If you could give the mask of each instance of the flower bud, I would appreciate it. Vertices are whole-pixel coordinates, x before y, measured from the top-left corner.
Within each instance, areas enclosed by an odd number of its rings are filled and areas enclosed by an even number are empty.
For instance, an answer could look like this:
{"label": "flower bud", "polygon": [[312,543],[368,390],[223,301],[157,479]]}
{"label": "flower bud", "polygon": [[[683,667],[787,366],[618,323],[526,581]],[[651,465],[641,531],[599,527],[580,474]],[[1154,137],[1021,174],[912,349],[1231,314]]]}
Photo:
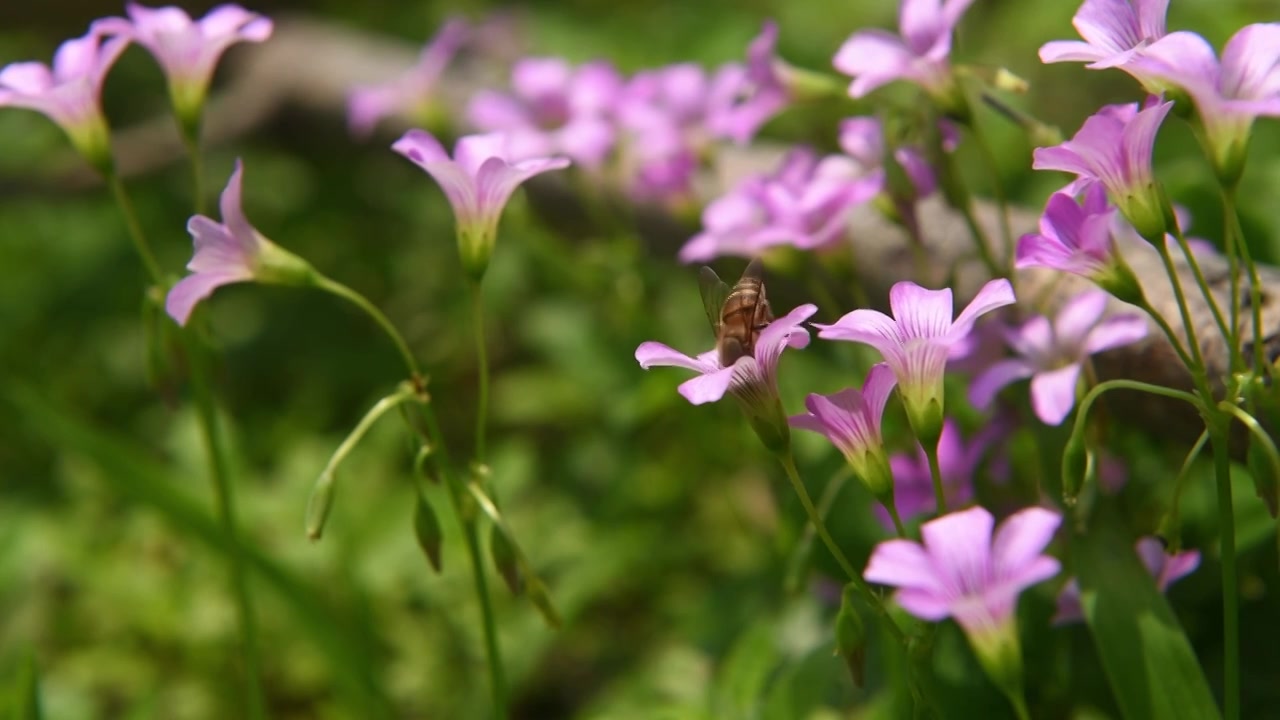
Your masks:
{"label": "flower bud", "polygon": [[519,595],[523,589],[522,575],[514,549],[508,536],[498,526],[494,525],[491,530],[490,545],[490,555],[493,563],[510,591],[514,595]]}
{"label": "flower bud", "polygon": [[1088,448],[1082,433],[1073,433],[1064,449],[1062,465],[1062,481],[1064,502],[1069,506],[1074,506],[1076,502],[1091,461]]}
{"label": "flower bud", "polygon": [[841,606],[836,618],[835,625],[836,653],[843,658],[850,672],[855,687],[863,687],[865,676],[866,633],[864,624],[860,616],[850,601],[850,588],[847,586],[842,596]]}
{"label": "flower bud", "polygon": [[561,619],[553,604],[545,584],[537,576],[532,576],[528,581],[527,591],[529,598],[549,626],[554,629],[560,627],[562,623]]}
{"label": "flower bud", "polygon": [[326,469],[319,477],[313,487],[306,510],[306,532],[309,539],[313,541],[319,540],[322,535],[324,525],[332,507],[334,496],[334,484],[335,474],[330,470]]}
{"label": "flower bud", "polygon": [[419,494],[416,501],[414,519],[414,530],[419,545],[426,555],[433,569],[438,573],[442,570],[441,548],[443,539],[443,533],[437,516],[432,506],[423,496]]}

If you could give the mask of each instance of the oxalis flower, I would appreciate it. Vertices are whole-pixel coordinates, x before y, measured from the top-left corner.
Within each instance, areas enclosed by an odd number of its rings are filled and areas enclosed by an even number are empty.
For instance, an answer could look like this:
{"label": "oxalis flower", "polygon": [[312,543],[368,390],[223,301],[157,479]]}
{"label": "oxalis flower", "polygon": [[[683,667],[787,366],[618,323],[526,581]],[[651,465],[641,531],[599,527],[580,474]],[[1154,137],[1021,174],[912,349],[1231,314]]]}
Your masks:
{"label": "oxalis flower", "polygon": [[477,283],[484,276],[496,239],[498,225],[503,209],[517,187],[526,180],[541,173],[566,167],[571,163],[567,158],[551,157],[511,161],[507,135],[499,134],[472,135],[458,139],[452,159],[431,133],[416,129],[406,133],[391,147],[432,176],[444,192],[455,214],[459,252],[464,268]]}
{"label": "oxalis flower", "polygon": [[874,549],[864,574],[865,580],[899,588],[893,597],[900,606],[915,617],[934,623],[951,617],[960,625],[988,675],[1007,693],[1021,697],[1022,662],[1014,615],[1018,595],[1025,589],[1058,574],[1060,561],[1042,554],[1061,522],[1060,514],[1040,507],[1027,508],[1007,518],[992,537],[994,518],[985,508],[975,507],[928,521],[921,528],[923,544],[900,539],[883,542]]}
{"label": "oxalis flower", "polygon": [[1245,26],[1226,43],[1220,63],[1211,45],[1198,34],[1182,31],[1169,34],[1146,49],[1135,65],[1142,71],[1182,89],[1192,100],[1202,127],[1210,158],[1220,178],[1228,184],[1237,183],[1243,171],[1252,124],[1256,117],[1280,117],[1280,23],[1261,23]]}
{"label": "oxalis flower", "polygon": [[949,61],[953,31],[973,0],[903,0],[900,9],[899,22],[900,36],[881,30],[868,30],[855,33],[839,49],[833,60],[835,69],[854,78],[849,88],[850,97],[860,98],[881,86],[897,80],[903,80],[917,84],[927,91],[944,111],[961,118],[968,116],[964,101],[952,77]]}
{"label": "oxalis flower", "polygon": [[1074,194],[1095,182],[1103,185],[1112,202],[1146,240],[1153,243],[1162,241],[1171,212],[1163,195],[1154,178],[1151,165],[1154,142],[1160,125],[1174,103],[1161,102],[1139,112],[1136,105],[1110,106],[1089,117],[1072,139],[1057,146],[1035,149],[1033,168],[1040,170],[1058,170],[1075,174],[1079,177],[1065,191]]}
{"label": "oxalis flower", "polygon": [[763,125],[793,102],[792,76],[795,71],[777,56],[778,27],[775,21],[765,21],[760,33],[748,45],[745,76],[737,98],[723,113],[719,120],[718,131],[742,146],[749,143]]}
{"label": "oxalis flower", "polygon": [[1048,425],[1060,425],[1074,407],[1077,386],[1084,361],[1089,355],[1133,343],[1145,337],[1148,331],[1147,321],[1138,313],[1122,313],[1103,320],[1108,300],[1107,292],[1092,290],[1078,294],[1063,305],[1052,322],[1044,316],[1033,317],[1017,328],[1006,331],[1005,340],[1018,356],[998,362],[972,382],[969,394],[971,402],[979,408],[986,408],[1000,389],[1020,379],[1031,377],[1031,399],[1036,415]]}
{"label": "oxalis flower", "polygon": [[107,73],[129,42],[129,36],[109,34],[100,29],[94,29],[84,36],[64,42],[56,52],[51,67],[39,62],[18,62],[7,65],[0,72],[0,107],[8,106],[29,109],[43,114],[63,129],[78,152],[105,176],[113,171],[107,122],[100,104],[101,89]]}
{"label": "oxalis flower", "polygon": [[[1166,554],[1160,540],[1154,537],[1143,537],[1136,542],[1135,549],[1140,560],[1154,580],[1157,590],[1163,593],[1176,581],[1188,575],[1198,568],[1201,554],[1197,551],[1186,551],[1171,555]],[[1055,625],[1075,623],[1084,619],[1079,582],[1073,578],[1062,588],[1057,601],[1057,610],[1052,621]]]}
{"label": "oxalis flower", "polygon": [[894,503],[894,481],[885,452],[881,430],[882,415],[888,400],[897,382],[888,366],[882,363],[871,368],[861,389],[849,388],[831,395],[810,394],[806,399],[807,414],[795,415],[789,419],[790,426],[823,434],[840,450],[856,474],[885,508],[893,509]]}
{"label": "oxalis flower", "polygon": [[414,119],[419,123],[429,125],[434,119],[438,105],[437,88],[441,78],[455,56],[471,37],[473,30],[465,20],[453,18],[444,23],[433,38],[422,48],[417,63],[402,74],[384,83],[355,86],[349,93],[347,107],[348,124],[352,134],[366,138],[383,118],[397,116]]}
{"label": "oxalis flower", "polygon": [[1129,72],[1142,81],[1143,74],[1134,72],[1133,63],[1151,43],[1165,36],[1168,0],[1085,0],[1073,18],[1073,24],[1084,41],[1052,41],[1042,46],[1038,52],[1043,63],[1072,62],[1086,62],[1088,68],[1097,69],[1116,67]]}
{"label": "oxalis flower", "polygon": [[153,8],[130,3],[126,5],[128,19],[115,17],[95,21],[93,28],[130,37],[153,55],[165,73],[175,111],[186,131],[191,132],[196,128],[214,70],[221,56],[231,45],[241,42],[262,42],[269,38],[273,30],[272,20],[233,4],[226,4],[215,7],[200,20],[195,22],[183,9],[173,6]]}
{"label": "oxalis flower", "polygon": [[929,290],[908,281],[896,283],[890,291],[891,317],[875,310],[861,309],[850,312],[831,325],[816,325],[821,338],[865,343],[877,349],[896,376],[907,414],[913,429],[921,443],[936,442],[941,431],[943,416],[943,377],[951,348],[965,337],[980,316],[998,308],[1015,302],[1012,285],[1004,278],[990,281],[981,289],[967,307],[952,320],[953,302],[951,289]]}
{"label": "oxalis flower", "polygon": [[187,267],[193,273],[179,281],[169,292],[166,301],[166,310],[180,326],[186,324],[196,304],[222,286],[245,281],[298,286],[315,284],[321,278],[306,261],[271,242],[252,226],[243,213],[241,204],[243,169],[242,163],[237,159],[234,171],[220,199],[221,224],[203,215],[192,216],[187,227],[194,240],[195,252]]}
{"label": "oxalis flower", "polygon": [[513,160],[562,154],[588,169],[599,168],[615,145],[617,132],[610,115],[623,89],[623,78],[611,64],[600,60],[575,67],[562,58],[526,58],[517,62],[512,71],[512,95],[482,89],[474,96],[467,110],[468,121],[483,132],[507,132]]}
{"label": "oxalis flower", "polygon": [[657,366],[675,366],[695,371],[700,375],[683,383],[678,388],[679,393],[694,405],[717,401],[727,393],[738,400],[754,429],[769,449],[781,453],[790,447],[787,418],[782,408],[777,387],[777,365],[783,351],[788,347],[800,349],[807,346],[810,338],[802,323],[817,312],[816,305],[806,304],[773,321],[760,331],[754,345],[754,352],[737,359],[731,366],[722,366],[716,348],[691,358],[659,342],[644,342],[637,348],[635,356],[641,367],[647,369]]}

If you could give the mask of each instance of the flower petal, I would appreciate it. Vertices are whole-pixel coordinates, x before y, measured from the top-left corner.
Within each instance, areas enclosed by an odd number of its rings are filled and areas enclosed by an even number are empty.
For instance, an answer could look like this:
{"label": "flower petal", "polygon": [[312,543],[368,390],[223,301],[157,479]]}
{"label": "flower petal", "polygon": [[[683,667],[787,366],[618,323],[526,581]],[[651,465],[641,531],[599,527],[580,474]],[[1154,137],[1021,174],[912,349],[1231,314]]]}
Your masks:
{"label": "flower petal", "polygon": [[1105,320],[1100,324],[1088,335],[1084,345],[1085,354],[1092,354],[1133,343],[1146,337],[1149,332],[1149,326],[1147,320],[1138,314],[1128,313],[1114,316]]}
{"label": "flower petal", "polygon": [[1076,388],[1081,368],[1078,362],[1057,369],[1036,374],[1032,379],[1031,386],[1032,405],[1038,417],[1047,424],[1056,426],[1063,422],[1074,406],[1076,395]]}
{"label": "flower petal", "polygon": [[905,342],[915,338],[944,338],[951,328],[954,309],[951,289],[947,288],[936,290],[927,289],[909,281],[903,281],[895,284],[890,291],[890,305],[900,338]]}
{"label": "flower petal", "polygon": [[224,285],[251,280],[251,275],[231,273],[196,273],[185,277],[175,284],[166,297],[166,311],[180,326],[186,324],[196,304],[213,293],[218,288]]}
{"label": "flower petal", "polygon": [[978,593],[986,586],[989,575],[991,534],[994,519],[990,512],[980,506],[951,513],[925,523],[921,529],[922,538],[929,554],[949,593],[956,597]]}
{"label": "flower petal", "polygon": [[700,358],[693,358],[677,351],[662,343],[650,341],[640,344],[635,353],[635,358],[643,369],[661,366],[681,367],[701,373],[708,373],[719,369],[719,365],[714,363],[709,364]]}
{"label": "flower petal", "polygon": [[992,543],[993,573],[1000,578],[1012,577],[1038,558],[1051,541],[1061,522],[1061,515],[1045,508],[1031,507],[1020,511],[1006,518],[995,533]]}
{"label": "flower petal", "polygon": [[1083,347],[1085,339],[1098,323],[1106,309],[1109,296],[1106,292],[1094,288],[1079,293],[1067,301],[1058,311],[1053,320],[1053,334],[1059,348],[1070,350]]}
{"label": "flower petal", "polygon": [[1011,283],[1007,279],[1000,278],[988,281],[964,309],[959,313],[951,327],[948,339],[954,342],[968,334],[974,322],[982,315],[1004,306],[1012,304],[1016,301]]}
{"label": "flower petal", "polygon": [[1020,358],[1009,358],[995,363],[984,372],[972,381],[968,395],[970,403],[979,409],[987,409],[998,392],[1006,386],[1019,380],[1030,377],[1034,374],[1034,369],[1027,361]]}
{"label": "flower petal", "polygon": [[876,546],[862,575],[867,581],[900,588],[908,588],[933,592],[940,592],[943,587],[939,580],[938,573],[930,556],[920,544],[909,540],[896,539],[882,542]]}
{"label": "flower petal", "polygon": [[731,386],[738,367],[735,365],[696,377],[681,384],[678,388],[679,393],[693,404],[698,405],[720,400]]}

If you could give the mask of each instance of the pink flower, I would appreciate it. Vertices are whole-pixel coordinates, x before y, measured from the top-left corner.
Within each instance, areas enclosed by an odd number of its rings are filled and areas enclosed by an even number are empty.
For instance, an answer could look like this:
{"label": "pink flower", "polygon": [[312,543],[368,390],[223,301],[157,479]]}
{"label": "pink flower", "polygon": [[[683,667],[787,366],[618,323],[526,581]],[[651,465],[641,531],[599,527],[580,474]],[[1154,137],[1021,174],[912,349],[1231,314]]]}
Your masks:
{"label": "pink flower", "polygon": [[843,238],[849,215],[853,209],[879,192],[882,176],[864,175],[855,163],[845,156],[828,156],[820,159],[811,149],[801,147],[790,151],[773,175],[749,177],[727,194],[709,204],[703,213],[704,230],[692,238],[679,252],[682,262],[706,261],[722,255],[753,257],[774,246],[788,245],[807,250],[830,246]]}
{"label": "pink flower", "polygon": [[882,85],[898,80],[904,80],[921,86],[950,110],[956,101],[949,61],[953,31],[973,0],[904,0],[900,6],[899,25],[901,36],[880,30],[859,31],[845,41],[833,59],[834,68],[854,78],[849,88],[850,97],[860,98]]}
{"label": "pink flower", "polygon": [[[1135,549],[1142,563],[1153,578],[1158,591],[1163,593],[1176,581],[1188,575],[1198,567],[1200,560],[1200,553],[1194,550],[1181,552],[1171,556],[1166,554],[1160,540],[1154,537],[1143,537],[1136,542]],[[1052,622],[1057,625],[1079,622],[1084,619],[1078,581],[1073,578],[1063,588],[1057,600],[1057,611]]]}
{"label": "pink flower", "polygon": [[972,507],[925,523],[921,529],[923,544],[899,538],[880,543],[873,552],[863,576],[869,581],[896,587],[895,601],[911,615],[931,623],[953,617],[965,632],[978,655],[1005,650],[1011,641],[1016,648],[1017,640],[1014,613],[1017,599],[1022,591],[1059,573],[1060,561],[1042,554],[1061,522],[1060,514],[1040,507],[1027,508],[1007,518],[992,537],[994,517],[983,507]]}
{"label": "pink flower", "polygon": [[969,394],[971,402],[980,409],[988,407],[997,392],[1008,384],[1030,376],[1032,406],[1040,420],[1050,425],[1061,425],[1074,406],[1078,381],[1084,360],[1090,355],[1132,343],[1145,337],[1148,331],[1146,319],[1135,313],[1118,314],[1103,320],[1109,296],[1104,292],[1093,290],[1080,293],[1065,303],[1052,322],[1044,316],[1033,317],[1018,328],[1006,332],[1006,341],[1018,356],[997,363],[973,381]]}
{"label": "pink flower", "polygon": [[[878,192],[887,189],[886,173],[884,168],[886,147],[880,119],[872,117],[853,117],[841,121],[839,128],[839,143],[842,150],[859,164],[869,183],[878,186]],[[894,160],[902,167],[912,184],[915,198],[922,198],[931,194],[936,189],[936,180],[931,166],[920,151],[907,147],[896,147],[894,151]],[[947,147],[944,140],[944,148],[950,150],[955,146]],[[946,124],[954,130],[954,125]]]}
{"label": "pink flower", "polygon": [[771,20],[765,22],[760,33],[748,45],[746,73],[739,98],[725,110],[719,121],[719,131],[740,145],[747,144],[756,134],[760,128],[792,102],[792,91],[786,74],[787,66],[777,56],[778,25]]}
{"label": "pink flower", "polygon": [[195,22],[184,10],[174,6],[150,8],[129,2],[126,6],[129,19],[115,17],[102,19],[94,23],[94,29],[128,36],[148,50],[158,61],[168,80],[171,97],[177,114],[186,123],[193,123],[199,117],[216,64],[228,47],[238,42],[262,42],[269,38],[273,30],[272,20],[233,4],[226,4],[215,7],[200,20]]}
{"label": "pink flower", "polygon": [[[949,507],[967,504],[973,498],[975,474],[984,459],[998,440],[1009,432],[1007,423],[995,421],[966,441],[953,419],[946,418],[936,446],[942,483]],[[927,457],[922,448],[917,447],[915,453],[900,453],[890,456],[889,463],[893,475],[895,507],[903,521],[936,512],[936,501]],[[881,523],[889,530],[893,525],[887,513],[878,513]]]}
{"label": "pink flower", "polygon": [[861,390],[850,388],[831,395],[810,394],[806,399],[807,414],[795,415],[789,419],[790,426],[823,434],[839,449],[855,472],[876,498],[887,504],[893,504],[894,479],[886,458],[881,430],[882,415],[888,400],[896,384],[892,371],[882,363],[871,367]]}
{"label": "pink flower", "polygon": [[407,132],[391,147],[432,176],[444,192],[455,214],[459,251],[465,268],[475,280],[483,277],[496,240],[498,225],[503,209],[518,186],[538,174],[567,167],[571,161],[558,157],[534,158],[512,161],[507,136],[500,134],[472,135],[458,139],[452,159],[431,133],[416,129]]}
{"label": "pink flower", "polygon": [[1108,205],[1105,192],[1101,185],[1093,184],[1086,190],[1083,205],[1067,192],[1057,192],[1050,197],[1040,220],[1040,232],[1025,235],[1018,241],[1016,268],[1046,267],[1090,278],[1106,272],[1114,257],[1114,240],[1111,232],[1114,210]]}
{"label": "pink flower", "polygon": [[512,95],[482,89],[472,100],[467,111],[469,122],[483,132],[506,132],[512,137],[509,141],[513,160],[561,154],[588,168],[599,168],[616,142],[616,129],[610,117],[622,91],[624,81],[613,66],[603,61],[588,63],[575,68],[561,58],[526,58],[517,62],[512,72]]}
{"label": "pink flower", "polygon": [[354,87],[348,97],[348,121],[351,132],[359,137],[368,137],[381,119],[393,116],[401,116],[424,122],[428,119],[438,100],[436,93],[439,81],[457,53],[472,35],[472,28],[464,19],[452,18],[445,22],[436,34],[422,49],[416,64],[397,77],[387,82]]}
{"label": "pink flower", "polygon": [[56,53],[51,67],[39,62],[18,62],[7,65],[0,72],[0,107],[8,106],[30,109],[45,115],[63,129],[76,149],[97,169],[105,174],[111,172],[112,166],[108,127],[100,103],[101,89],[107,73],[129,42],[128,36],[111,36],[95,28],[84,36],[64,42]]}
{"label": "pink flower", "polygon": [[1280,117],[1280,23],[1261,23],[1245,26],[1226,43],[1220,63],[1208,42],[1198,34],[1183,31],[1169,34],[1146,49],[1136,66],[1143,71],[1184,90],[1194,102],[1216,170],[1227,180],[1236,181],[1243,170],[1252,123],[1256,117]]}
{"label": "pink flower", "polygon": [[[1169,0],[1085,0],[1073,18],[1073,24],[1084,41],[1052,41],[1042,46],[1038,54],[1043,63],[1072,62],[1088,62],[1087,67],[1095,69],[1117,67],[1133,73],[1133,61],[1142,54],[1151,43],[1166,35],[1165,17]],[[1141,82],[1143,78],[1139,72],[1136,76]]]}
{"label": "pink flower", "polygon": [[1152,157],[1154,144],[1159,127],[1173,103],[1163,102],[1138,112],[1135,105],[1108,107],[1088,118],[1072,139],[1057,146],[1035,149],[1033,169],[1058,170],[1075,174],[1079,177],[1065,191],[1073,194],[1096,182],[1102,184],[1114,204],[1145,239],[1162,238],[1165,233],[1165,202],[1153,176]]}
{"label": "pink flower", "polygon": [[180,326],[186,324],[195,306],[221,286],[248,281],[288,285],[307,285],[315,282],[319,277],[307,262],[278,246],[259,233],[247,220],[241,207],[243,166],[237,159],[234,171],[220,198],[221,224],[203,215],[192,216],[187,227],[194,240],[195,252],[187,267],[193,273],[179,281],[170,291],[166,299],[166,310]]}
{"label": "pink flower", "polygon": [[953,303],[951,289],[929,290],[908,281],[896,283],[890,292],[891,317],[875,310],[861,309],[850,312],[831,325],[816,325],[821,338],[865,343],[877,349],[895,374],[908,416],[918,437],[923,442],[935,441],[941,431],[943,414],[943,376],[951,348],[965,337],[980,316],[998,308],[1015,302],[1012,286],[1006,278],[988,281],[963,311],[952,321]]}

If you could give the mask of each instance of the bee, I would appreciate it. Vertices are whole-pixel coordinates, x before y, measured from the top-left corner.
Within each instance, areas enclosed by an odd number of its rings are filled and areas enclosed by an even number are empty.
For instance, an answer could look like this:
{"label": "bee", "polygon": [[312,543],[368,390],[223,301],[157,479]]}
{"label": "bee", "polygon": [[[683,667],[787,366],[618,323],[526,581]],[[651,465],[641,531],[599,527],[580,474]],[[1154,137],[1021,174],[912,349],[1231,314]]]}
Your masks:
{"label": "bee", "polygon": [[711,268],[705,266],[700,269],[699,282],[704,307],[716,338],[716,347],[722,367],[728,367],[741,357],[752,354],[759,334],[774,318],[767,298],[763,281],[763,265],[758,257],[750,262],[735,285],[731,288],[719,278]]}

